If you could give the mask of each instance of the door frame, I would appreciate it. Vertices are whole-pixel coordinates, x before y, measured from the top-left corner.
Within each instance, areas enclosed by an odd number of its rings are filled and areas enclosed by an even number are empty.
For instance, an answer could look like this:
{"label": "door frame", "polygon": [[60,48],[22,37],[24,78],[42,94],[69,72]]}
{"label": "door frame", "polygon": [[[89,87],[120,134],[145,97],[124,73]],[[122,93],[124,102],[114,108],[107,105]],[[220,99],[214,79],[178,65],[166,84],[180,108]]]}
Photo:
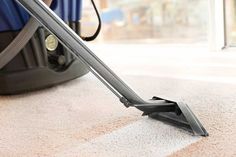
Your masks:
{"label": "door frame", "polygon": [[227,44],[226,32],[227,32],[226,24],[225,7],[225,0],[208,0],[209,4],[208,6],[209,8],[209,46],[210,50],[215,51],[221,51],[225,49],[228,45]]}

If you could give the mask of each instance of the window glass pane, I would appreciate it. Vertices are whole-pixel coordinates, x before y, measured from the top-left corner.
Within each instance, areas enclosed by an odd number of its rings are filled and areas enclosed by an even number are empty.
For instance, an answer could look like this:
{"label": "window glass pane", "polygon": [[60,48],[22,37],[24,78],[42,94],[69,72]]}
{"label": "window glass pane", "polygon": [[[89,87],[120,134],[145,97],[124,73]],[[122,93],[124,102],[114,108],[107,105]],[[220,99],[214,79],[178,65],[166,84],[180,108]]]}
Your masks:
{"label": "window glass pane", "polygon": [[[208,4],[207,0],[98,0],[103,23],[103,27],[101,40],[104,41],[139,41],[139,40],[148,42],[153,41],[163,43],[174,43],[178,42],[191,43],[207,42],[208,14]],[[86,11],[85,19],[91,16],[91,11]],[[92,27],[86,27],[87,30],[92,30],[95,26],[89,25]],[[92,21],[96,21],[96,19],[89,19]]]}

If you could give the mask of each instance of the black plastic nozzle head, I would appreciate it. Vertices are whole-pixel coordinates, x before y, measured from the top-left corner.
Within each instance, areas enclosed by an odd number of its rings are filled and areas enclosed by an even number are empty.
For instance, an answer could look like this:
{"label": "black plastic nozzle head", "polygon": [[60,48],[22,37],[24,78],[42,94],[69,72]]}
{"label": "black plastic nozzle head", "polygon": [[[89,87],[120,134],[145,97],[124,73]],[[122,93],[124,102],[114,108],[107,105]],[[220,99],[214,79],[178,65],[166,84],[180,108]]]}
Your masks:
{"label": "black plastic nozzle head", "polygon": [[150,117],[164,122],[183,129],[188,131],[194,134],[195,135],[204,136],[208,136],[209,134],[194,114],[186,104],[182,103],[177,103],[177,108],[179,108],[181,112],[180,114],[179,114],[175,112],[154,112],[148,115]]}
{"label": "black plastic nozzle head", "polygon": [[207,136],[209,135],[206,130],[191,110],[186,104],[180,102],[178,103],[173,101],[167,100],[157,97],[153,97],[151,103],[134,105],[134,107],[138,108],[139,110],[143,111],[143,116],[148,116],[151,118],[159,120],[177,127],[181,128],[190,132],[194,134],[194,135],[203,136]]}

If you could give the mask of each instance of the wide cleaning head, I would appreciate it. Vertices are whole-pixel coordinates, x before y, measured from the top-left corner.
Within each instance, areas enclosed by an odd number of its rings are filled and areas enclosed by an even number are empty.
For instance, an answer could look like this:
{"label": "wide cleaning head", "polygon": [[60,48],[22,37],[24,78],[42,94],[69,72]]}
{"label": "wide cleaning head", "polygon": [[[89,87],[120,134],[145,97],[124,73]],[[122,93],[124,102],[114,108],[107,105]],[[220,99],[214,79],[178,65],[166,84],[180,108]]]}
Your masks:
{"label": "wide cleaning head", "polygon": [[206,130],[191,110],[186,104],[182,103],[181,102],[177,103],[173,101],[165,100],[161,98],[156,97],[152,97],[153,102],[147,104],[135,105],[133,105],[145,113],[143,113],[143,116],[147,115],[151,118],[162,121],[164,122],[183,129],[188,131],[194,134],[194,135],[207,136],[209,135]]}

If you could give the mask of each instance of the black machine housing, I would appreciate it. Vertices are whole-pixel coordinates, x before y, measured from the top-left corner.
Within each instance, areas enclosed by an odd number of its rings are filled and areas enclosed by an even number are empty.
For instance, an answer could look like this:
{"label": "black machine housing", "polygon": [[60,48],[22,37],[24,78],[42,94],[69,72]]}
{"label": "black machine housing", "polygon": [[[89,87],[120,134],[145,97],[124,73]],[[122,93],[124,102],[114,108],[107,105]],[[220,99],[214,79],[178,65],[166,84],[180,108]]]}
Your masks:
{"label": "black machine housing", "polygon": [[[11,61],[0,70],[0,94],[3,95],[16,94],[52,86],[57,84],[71,80],[82,76],[88,73],[89,71],[84,64],[80,60],[75,58],[70,51],[58,42],[58,47],[54,50],[47,50],[45,41],[47,37],[51,35],[49,32],[42,27],[39,27],[38,29],[27,44],[24,47]],[[8,46],[17,35],[19,31],[10,31],[6,32],[0,32],[0,53]],[[71,22],[67,24],[79,35],[80,33],[80,22]]]}

